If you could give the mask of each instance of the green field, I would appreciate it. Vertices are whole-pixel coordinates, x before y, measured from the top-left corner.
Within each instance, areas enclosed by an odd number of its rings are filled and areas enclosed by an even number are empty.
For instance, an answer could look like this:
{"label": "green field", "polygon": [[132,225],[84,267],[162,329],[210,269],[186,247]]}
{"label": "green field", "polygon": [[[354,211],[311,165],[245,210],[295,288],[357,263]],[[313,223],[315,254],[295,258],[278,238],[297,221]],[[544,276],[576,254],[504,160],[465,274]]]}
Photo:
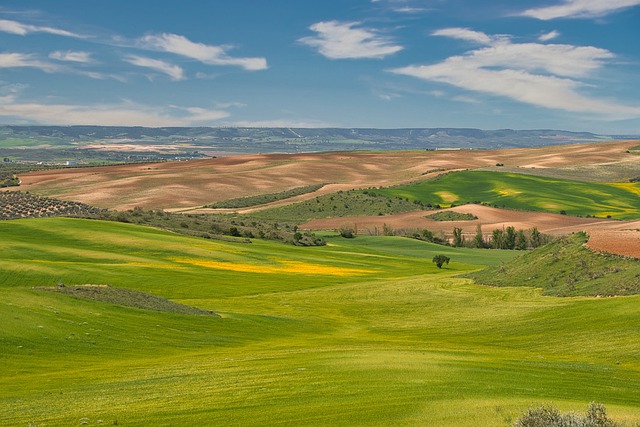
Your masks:
{"label": "green field", "polygon": [[[256,240],[251,244],[220,242],[182,236],[129,224],[61,218],[0,221],[0,293],[0,426],[126,425],[135,426],[217,425],[368,426],[505,426],[532,404],[552,403],[561,409],[583,411],[590,401],[604,402],[613,419],[640,421],[639,297],[593,298],[553,298],[527,287],[486,288],[454,276],[476,270],[483,265],[497,265],[518,255],[510,251],[456,249],[398,237],[327,238],[328,246],[304,248]],[[127,307],[34,289],[59,283],[67,285],[104,284],[151,293],[174,301],[219,313],[221,317],[178,314]],[[451,258],[450,264],[438,270],[430,258],[441,253]]]}
{"label": "green field", "polygon": [[376,194],[392,197],[399,197],[445,207],[467,203],[483,203],[511,209],[531,211],[545,211],[555,213],[563,211],[569,215],[592,216],[605,217],[609,215],[617,219],[640,219],[640,183],[598,183],[566,180],[509,173],[499,173],[487,171],[465,171],[445,175],[437,179],[416,184],[375,190]]}

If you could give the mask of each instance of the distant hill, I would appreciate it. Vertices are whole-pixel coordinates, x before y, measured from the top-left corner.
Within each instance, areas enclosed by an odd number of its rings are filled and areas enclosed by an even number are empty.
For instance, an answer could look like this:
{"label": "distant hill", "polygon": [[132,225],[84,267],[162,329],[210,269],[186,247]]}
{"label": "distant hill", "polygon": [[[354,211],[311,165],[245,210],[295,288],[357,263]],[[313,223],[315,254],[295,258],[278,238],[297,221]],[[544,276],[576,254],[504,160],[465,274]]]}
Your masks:
{"label": "distant hill", "polygon": [[150,149],[162,152],[163,148],[177,150],[169,144],[180,144],[181,151],[196,150],[202,152],[231,152],[236,153],[259,152],[265,153],[280,152],[306,152],[356,150],[398,150],[421,149],[488,149],[538,146],[629,139],[638,139],[636,135],[601,135],[585,132],[573,132],[558,130],[514,130],[510,129],[488,130],[465,128],[416,128],[394,129],[340,128],[261,128],[239,127],[164,127],[160,128],[96,126],[2,126],[0,130],[0,149],[44,146],[60,148],[65,147],[81,148],[103,144],[102,150],[124,143],[143,146],[146,151]]}

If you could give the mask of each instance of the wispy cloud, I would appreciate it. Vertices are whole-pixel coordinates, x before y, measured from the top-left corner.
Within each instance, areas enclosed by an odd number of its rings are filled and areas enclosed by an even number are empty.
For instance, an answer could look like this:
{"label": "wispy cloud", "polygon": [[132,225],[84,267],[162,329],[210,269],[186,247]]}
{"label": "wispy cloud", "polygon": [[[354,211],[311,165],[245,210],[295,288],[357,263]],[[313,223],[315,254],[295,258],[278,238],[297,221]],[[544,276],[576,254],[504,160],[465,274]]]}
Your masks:
{"label": "wispy cloud", "polygon": [[449,37],[462,40],[474,42],[485,45],[491,44],[495,40],[488,35],[484,33],[472,30],[465,28],[453,27],[455,28],[447,28],[434,31],[431,35]]}
{"label": "wispy cloud", "polygon": [[233,47],[229,46],[217,46],[194,42],[183,36],[169,33],[163,33],[155,35],[146,35],[138,40],[138,45],[146,49],[168,52],[196,60],[209,65],[230,66],[238,66],[250,71],[264,70],[268,68],[267,59],[260,57],[231,57],[227,52]]}
{"label": "wispy cloud", "polygon": [[116,104],[93,104],[89,105],[0,102],[0,117],[4,117],[4,121],[11,120],[29,123],[65,125],[74,125],[78,124],[114,126],[148,126],[152,127],[169,126],[176,126],[213,125],[220,120],[230,117],[228,112],[219,110],[210,110],[198,107],[169,107],[163,108],[124,101]]}
{"label": "wispy cloud", "polygon": [[375,4],[379,4],[387,10],[398,13],[405,14],[416,14],[423,13],[429,10],[423,6],[424,2],[413,0],[371,0],[371,2]]}
{"label": "wispy cloud", "polygon": [[69,37],[80,38],[84,38],[83,36],[72,32],[56,28],[45,26],[39,26],[26,24],[11,20],[0,20],[0,31],[2,32],[14,34],[23,36],[32,33],[45,33]]}
{"label": "wispy cloud", "polygon": [[538,40],[544,42],[549,41],[555,39],[560,36],[560,33],[558,31],[554,30],[547,33],[543,34],[538,37]]}
{"label": "wispy cloud", "polygon": [[13,53],[0,53],[0,68],[34,68],[39,69],[45,72],[53,72],[61,70],[57,65],[37,59],[33,54]]}
{"label": "wispy cloud", "polygon": [[92,58],[90,53],[82,51],[54,51],[49,54],[49,58],[54,59],[60,61],[72,62],[83,63],[91,63],[95,61]]}
{"label": "wispy cloud", "polygon": [[319,53],[330,59],[352,59],[373,58],[380,59],[400,51],[403,47],[394,43],[391,39],[380,34],[376,30],[360,27],[360,22],[350,22],[328,21],[315,23],[309,28],[318,34],[317,36],[300,38],[299,42],[318,49]]}
{"label": "wispy cloud", "polygon": [[181,67],[164,61],[137,55],[130,55],[124,58],[124,61],[137,66],[147,68],[166,74],[173,80],[185,80],[184,71]]}
{"label": "wispy cloud", "polygon": [[22,91],[28,87],[28,85],[22,84],[0,84],[0,103],[6,103],[13,102],[18,96]]}
{"label": "wispy cloud", "polygon": [[564,0],[561,4],[553,6],[527,9],[519,15],[526,16],[542,20],[548,20],[560,18],[592,18],[604,16],[621,10],[627,8],[640,5],[640,0]]}
{"label": "wispy cloud", "polygon": [[[439,63],[432,65],[415,65],[389,70],[394,73],[410,76],[425,80],[447,83],[467,90],[506,97],[521,102],[541,107],[584,113],[590,113],[603,118],[615,119],[640,117],[640,106],[628,106],[611,101],[587,96],[581,91],[587,86],[586,82],[579,80],[590,76],[608,60],[615,57],[609,50],[594,47],[553,44],[525,43],[519,44],[513,43],[507,38],[486,36],[492,41],[489,46],[470,51],[463,55],[450,57]],[[465,38],[471,41],[487,40],[483,37],[477,35]],[[452,38],[461,33],[451,32]],[[443,35],[448,32],[440,31],[438,35]]]}

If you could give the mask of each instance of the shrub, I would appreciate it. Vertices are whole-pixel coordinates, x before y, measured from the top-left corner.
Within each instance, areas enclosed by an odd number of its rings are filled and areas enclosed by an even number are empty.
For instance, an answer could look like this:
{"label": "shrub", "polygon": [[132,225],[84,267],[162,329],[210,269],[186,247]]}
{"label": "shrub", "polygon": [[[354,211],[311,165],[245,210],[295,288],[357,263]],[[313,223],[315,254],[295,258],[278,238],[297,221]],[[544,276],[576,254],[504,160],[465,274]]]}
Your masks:
{"label": "shrub", "polygon": [[623,424],[618,423],[608,418],[604,405],[599,403],[591,402],[588,407],[585,416],[581,416],[573,413],[561,414],[558,409],[549,405],[543,405],[539,407],[532,407],[520,416],[513,425],[515,427],[623,427]]}
{"label": "shrub", "polygon": [[450,260],[450,258],[444,255],[440,254],[433,257],[432,262],[434,262],[438,268],[442,268],[442,265],[445,264],[449,264]]}

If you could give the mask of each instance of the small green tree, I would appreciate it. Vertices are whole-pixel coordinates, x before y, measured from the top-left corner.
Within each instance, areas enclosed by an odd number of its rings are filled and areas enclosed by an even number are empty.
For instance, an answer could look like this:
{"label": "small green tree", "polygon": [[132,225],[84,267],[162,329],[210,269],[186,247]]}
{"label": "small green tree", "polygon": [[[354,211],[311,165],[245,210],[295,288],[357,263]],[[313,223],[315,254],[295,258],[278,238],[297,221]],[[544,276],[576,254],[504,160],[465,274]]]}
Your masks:
{"label": "small green tree", "polygon": [[454,227],[453,232],[453,246],[456,247],[461,247],[464,245],[464,241],[465,241],[464,237],[462,234],[462,229],[457,227]]}
{"label": "small green tree", "polygon": [[481,226],[479,223],[476,228],[476,233],[475,235],[472,243],[473,247],[478,248],[485,248],[486,246],[483,235]]}
{"label": "small green tree", "polygon": [[541,246],[542,242],[541,234],[536,227],[534,227],[530,229],[530,242],[532,247],[535,248]]}
{"label": "small green tree", "polygon": [[440,254],[433,257],[432,262],[434,262],[438,268],[442,268],[443,263],[448,265],[450,261],[450,258],[444,255]]}
{"label": "small green tree", "polygon": [[516,242],[516,232],[514,227],[512,226],[508,226],[505,233],[504,238],[504,248],[507,249],[513,250],[515,248]]}
{"label": "small green tree", "polygon": [[504,231],[500,229],[494,229],[492,233],[492,238],[491,247],[494,249],[504,249],[505,247],[505,240]]}
{"label": "small green tree", "polygon": [[520,250],[526,250],[527,248],[527,240],[523,230],[518,230],[516,234],[515,247],[515,249]]}

